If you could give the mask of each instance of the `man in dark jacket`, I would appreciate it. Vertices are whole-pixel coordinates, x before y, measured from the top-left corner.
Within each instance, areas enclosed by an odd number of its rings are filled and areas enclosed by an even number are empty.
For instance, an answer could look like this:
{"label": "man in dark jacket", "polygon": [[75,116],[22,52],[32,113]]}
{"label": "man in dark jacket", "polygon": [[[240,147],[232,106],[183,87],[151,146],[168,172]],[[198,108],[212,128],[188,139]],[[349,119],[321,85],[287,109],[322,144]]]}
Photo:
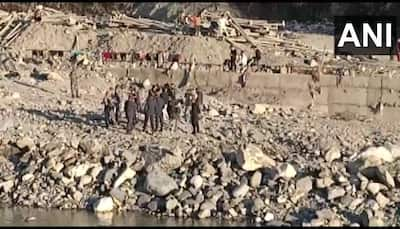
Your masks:
{"label": "man in dark jacket", "polygon": [[185,94],[184,97],[185,97],[185,101],[184,105],[185,105],[184,113],[184,117],[185,121],[188,121],[188,116],[187,114],[189,110],[189,108],[191,105],[191,103],[193,96],[191,92],[191,91],[188,90]]}
{"label": "man in dark jacket", "polygon": [[193,130],[192,134],[196,135],[196,133],[199,133],[199,126],[200,112],[199,101],[198,103],[197,98],[193,98],[191,104],[191,122],[193,129]]}
{"label": "man in dark jacket", "polygon": [[147,124],[150,119],[151,128],[153,133],[155,132],[155,124],[156,106],[156,99],[152,91],[150,89],[146,102],[144,109],[145,117],[143,131],[146,131]]}
{"label": "man in dark jacket", "polygon": [[230,69],[231,71],[235,71],[236,73],[237,69],[236,65],[237,59],[237,51],[236,49],[232,47],[230,55]]}
{"label": "man in dark jacket", "polygon": [[112,88],[108,89],[110,90],[107,90],[102,102],[104,106],[104,111],[106,128],[109,128],[109,125],[112,124],[111,115],[112,107],[112,100],[111,98]]}
{"label": "man in dark jacket", "polygon": [[119,125],[121,113],[120,114],[121,102],[121,90],[119,85],[118,84],[115,88],[115,90],[113,96],[113,100],[115,104],[114,106],[115,108],[115,120],[118,125]]}
{"label": "man in dark jacket", "polygon": [[124,108],[127,119],[127,134],[130,134],[132,131],[137,121],[136,115],[137,111],[137,105],[135,101],[135,97],[137,97],[133,94],[130,94],[127,101],[126,100]]}
{"label": "man in dark jacket", "polygon": [[200,88],[198,86],[196,89],[197,101],[199,104],[200,109],[204,108],[203,107],[203,94]]}
{"label": "man in dark jacket", "polygon": [[155,98],[156,104],[156,112],[155,119],[156,117],[155,126],[157,132],[157,130],[161,132],[163,131],[163,111],[165,104],[165,102],[161,95],[160,91],[159,91]]}

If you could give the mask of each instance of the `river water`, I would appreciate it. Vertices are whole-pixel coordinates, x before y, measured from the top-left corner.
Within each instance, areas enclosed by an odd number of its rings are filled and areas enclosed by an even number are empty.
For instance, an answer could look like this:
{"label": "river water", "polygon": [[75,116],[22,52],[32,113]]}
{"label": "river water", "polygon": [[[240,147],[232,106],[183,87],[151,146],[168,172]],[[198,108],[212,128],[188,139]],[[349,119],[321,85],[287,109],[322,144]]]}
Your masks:
{"label": "river water", "polygon": [[139,213],[126,212],[124,213],[98,214],[89,211],[81,210],[61,210],[53,209],[49,210],[45,209],[19,208],[0,208],[0,226],[239,226],[252,225],[245,222],[231,222],[223,220],[211,219],[204,219],[200,220],[196,219],[179,219],[171,217],[167,217],[159,218]]}

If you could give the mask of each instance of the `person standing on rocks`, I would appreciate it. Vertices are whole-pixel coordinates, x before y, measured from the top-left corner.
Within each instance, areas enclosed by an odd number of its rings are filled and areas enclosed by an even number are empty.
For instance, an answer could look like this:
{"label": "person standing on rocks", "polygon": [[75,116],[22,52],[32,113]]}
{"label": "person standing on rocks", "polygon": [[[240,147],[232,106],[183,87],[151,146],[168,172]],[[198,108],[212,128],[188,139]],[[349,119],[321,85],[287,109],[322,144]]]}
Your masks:
{"label": "person standing on rocks", "polygon": [[115,88],[113,95],[113,99],[115,111],[115,120],[118,125],[119,125],[120,121],[120,117],[121,101],[121,89],[120,85],[117,85]]}
{"label": "person standing on rocks", "polygon": [[108,89],[110,90],[107,90],[102,102],[104,106],[104,110],[105,120],[106,128],[109,128],[109,126],[111,122],[111,118],[112,102],[111,98],[112,88]]}
{"label": "person standing on rocks", "polygon": [[127,134],[130,134],[132,131],[137,121],[136,113],[137,111],[137,105],[135,101],[136,97],[136,95],[134,94],[130,94],[127,101],[125,102],[125,106],[124,106],[127,119]]}
{"label": "person standing on rocks", "polygon": [[197,101],[199,104],[200,109],[204,109],[203,104],[203,93],[199,87],[197,87],[196,90]]}
{"label": "person standing on rocks", "polygon": [[179,117],[180,111],[180,106],[179,108],[180,103],[177,99],[173,98],[172,97],[169,101],[168,108],[168,114],[171,125],[172,123],[172,127],[171,129],[175,132],[176,130]]}
{"label": "person standing on rocks", "polygon": [[72,70],[69,75],[70,79],[71,92],[72,98],[79,98],[79,94],[78,77],[78,72],[79,64],[83,61],[79,61],[78,56],[76,55],[74,55],[71,60],[72,64]]}
{"label": "person standing on rocks", "polygon": [[230,71],[232,71],[236,72],[237,70],[236,64],[237,62],[237,50],[233,47],[231,48],[230,59]]}
{"label": "person standing on rocks", "polygon": [[147,124],[150,119],[151,130],[152,128],[152,133],[156,132],[155,131],[155,125],[156,107],[156,99],[153,93],[155,93],[151,90],[150,90],[147,98],[146,103],[144,107],[145,118],[144,122],[143,131],[146,132]]}
{"label": "person standing on rocks", "polygon": [[243,72],[246,67],[247,69],[247,64],[248,60],[247,56],[244,51],[245,50],[242,50],[240,56],[240,62],[241,72]]}
{"label": "person standing on rocks", "polygon": [[195,95],[193,98],[192,96],[191,107],[191,122],[193,130],[192,134],[196,135],[196,134],[200,132],[199,127],[200,113],[201,111],[199,106],[198,97],[197,99]]}
{"label": "person standing on rocks", "polygon": [[189,108],[191,105],[192,97],[193,97],[192,93],[188,90],[187,90],[184,96],[185,98],[185,102],[184,117],[185,120],[188,121],[188,114]]}
{"label": "person standing on rocks", "polygon": [[261,58],[261,53],[260,49],[256,48],[255,53],[254,61],[256,66],[256,71],[259,71],[259,65]]}
{"label": "person standing on rocks", "polygon": [[161,95],[161,90],[159,89],[156,93],[156,116],[155,127],[156,131],[158,131],[162,132],[163,130],[163,111],[166,103],[165,102]]}

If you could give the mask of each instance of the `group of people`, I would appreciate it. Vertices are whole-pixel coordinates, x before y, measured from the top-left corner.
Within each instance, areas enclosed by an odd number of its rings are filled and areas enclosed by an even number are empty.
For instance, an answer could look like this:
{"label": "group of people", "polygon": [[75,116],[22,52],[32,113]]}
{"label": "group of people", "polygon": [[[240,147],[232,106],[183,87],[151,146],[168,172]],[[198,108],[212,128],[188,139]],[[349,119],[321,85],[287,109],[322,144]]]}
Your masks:
{"label": "group of people", "polygon": [[[138,114],[140,113],[144,114],[143,131],[147,133],[147,126],[150,121],[151,133],[160,132],[164,131],[164,121],[168,119],[174,132],[181,117],[181,112],[184,111],[184,117],[186,121],[189,121],[188,116],[190,110],[190,121],[193,128],[192,134],[198,134],[200,130],[199,120],[203,104],[203,94],[199,88],[193,91],[189,89],[185,94],[184,99],[177,99],[175,84],[166,84],[161,86],[157,84],[152,86],[152,88],[148,90],[146,99],[143,98],[145,91],[144,87],[139,87],[133,86],[129,88],[127,99],[124,104],[125,116],[127,120],[126,130],[127,134],[130,134],[138,122]],[[104,115],[106,127],[109,128],[110,125],[121,124],[121,118],[122,98],[123,94],[121,86],[117,86],[114,88],[109,88],[103,99],[104,109]],[[180,108],[184,105],[184,109]]]}
{"label": "group of people", "polygon": [[255,53],[253,57],[249,59],[245,53],[243,49],[242,51],[241,49],[240,54],[236,48],[232,47],[230,53],[230,58],[227,64],[229,68],[229,71],[237,72],[238,71],[242,73],[242,72],[246,70],[249,65],[255,65],[258,70],[259,63],[261,59],[261,51],[257,48],[255,49]]}

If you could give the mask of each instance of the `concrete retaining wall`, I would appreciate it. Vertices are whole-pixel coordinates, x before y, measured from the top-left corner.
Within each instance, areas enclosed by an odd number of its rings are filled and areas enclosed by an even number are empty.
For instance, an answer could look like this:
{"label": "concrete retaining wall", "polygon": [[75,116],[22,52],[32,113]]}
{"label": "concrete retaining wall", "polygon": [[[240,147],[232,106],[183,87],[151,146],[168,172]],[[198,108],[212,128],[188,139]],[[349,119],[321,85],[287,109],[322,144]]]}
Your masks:
{"label": "concrete retaining wall", "polygon": [[[400,79],[390,79],[386,77],[381,81],[381,77],[345,77],[337,88],[336,83],[336,76],[328,76],[321,77],[321,93],[316,96],[314,103],[314,107],[321,111],[326,112],[332,115],[339,112],[349,112],[381,118],[393,120],[400,120]],[[245,90],[263,95],[274,96],[278,98],[280,105],[291,106],[299,108],[304,108],[311,104],[312,100],[309,90],[308,85],[311,80],[311,75],[288,74],[290,75],[281,74],[252,73],[248,79],[248,83]],[[189,81],[189,86],[197,86],[213,88],[225,88],[237,82],[239,74],[219,71],[205,72],[196,71]],[[130,69],[130,76],[143,80],[149,78],[151,82],[158,83],[173,82],[178,86],[183,77],[183,71],[179,71],[175,72],[172,79],[169,78],[159,70],[151,69]],[[384,106],[382,115],[376,115],[370,107],[375,107],[381,98],[381,93]],[[108,69],[116,76],[125,76],[127,69],[121,68]]]}

